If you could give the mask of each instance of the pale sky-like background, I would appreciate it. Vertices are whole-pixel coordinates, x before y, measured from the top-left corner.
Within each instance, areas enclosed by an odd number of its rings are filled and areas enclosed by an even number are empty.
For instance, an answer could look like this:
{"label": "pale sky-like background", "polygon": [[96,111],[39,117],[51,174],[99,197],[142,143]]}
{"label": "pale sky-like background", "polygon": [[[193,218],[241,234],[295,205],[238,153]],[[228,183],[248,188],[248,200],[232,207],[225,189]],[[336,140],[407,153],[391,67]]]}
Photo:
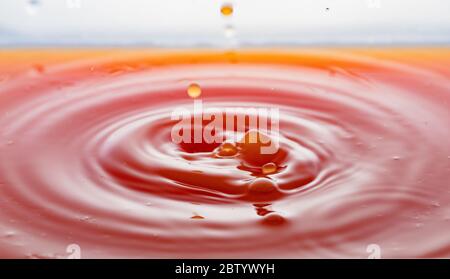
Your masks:
{"label": "pale sky-like background", "polygon": [[[450,40],[450,0],[234,0],[230,1],[212,0],[0,0],[0,45],[6,46],[25,45],[145,45],[168,46],[222,46],[228,44],[230,40],[239,45],[354,44],[448,44]],[[232,3],[236,12],[229,18],[224,18],[220,13],[220,6],[225,3]],[[232,26],[235,32],[231,39],[225,35],[225,26]]]}

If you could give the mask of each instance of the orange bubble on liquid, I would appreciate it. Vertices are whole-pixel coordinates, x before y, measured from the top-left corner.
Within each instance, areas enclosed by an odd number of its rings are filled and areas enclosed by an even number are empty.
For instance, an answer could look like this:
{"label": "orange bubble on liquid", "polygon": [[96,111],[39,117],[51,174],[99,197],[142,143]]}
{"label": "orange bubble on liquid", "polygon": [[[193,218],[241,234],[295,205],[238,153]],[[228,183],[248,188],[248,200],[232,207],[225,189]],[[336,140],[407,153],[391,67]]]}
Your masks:
{"label": "orange bubble on liquid", "polygon": [[276,164],[271,162],[271,163],[264,164],[262,167],[262,173],[266,175],[268,174],[272,174],[276,172],[278,167],[277,166]]}
{"label": "orange bubble on liquid", "polygon": [[221,14],[224,16],[231,16],[233,13],[233,6],[230,4],[224,4],[221,8]]}
{"label": "orange bubble on liquid", "polygon": [[256,178],[249,186],[249,191],[253,193],[269,193],[275,190],[276,190],[276,184],[272,180],[265,178]]}
{"label": "orange bubble on liquid", "polygon": [[263,133],[256,130],[249,130],[237,144],[240,150],[240,157],[247,165],[257,167],[261,167],[268,163],[275,162],[277,158],[281,158],[281,150],[277,150],[274,154],[265,154],[262,148],[268,146],[272,144],[272,139],[267,135]]}
{"label": "orange bubble on liquid", "polygon": [[237,154],[238,150],[236,146],[232,143],[227,142],[225,143],[224,143],[220,146],[218,154],[221,156],[233,156]]}
{"label": "orange bubble on liquid", "polygon": [[197,98],[201,95],[202,91],[200,85],[196,83],[192,83],[188,86],[187,91],[188,95],[192,98]]}

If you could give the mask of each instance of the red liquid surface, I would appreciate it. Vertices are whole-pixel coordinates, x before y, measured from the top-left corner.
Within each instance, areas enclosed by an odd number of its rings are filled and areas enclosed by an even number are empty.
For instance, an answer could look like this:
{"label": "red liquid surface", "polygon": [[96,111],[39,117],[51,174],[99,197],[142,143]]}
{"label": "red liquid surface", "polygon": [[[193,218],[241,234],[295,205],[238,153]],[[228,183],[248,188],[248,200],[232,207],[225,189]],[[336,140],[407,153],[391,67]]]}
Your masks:
{"label": "red liquid surface", "polygon": [[[224,54],[217,51],[99,50],[0,50],[0,258],[67,258],[66,247],[71,244],[80,245],[82,258],[126,257],[151,258],[243,258],[319,258],[368,258],[367,246],[374,244],[379,245],[382,257],[450,257],[450,53],[449,49],[314,49],[248,50]],[[237,156],[218,156],[220,144],[176,144],[170,138],[171,129],[176,123],[169,117],[176,107],[193,107],[193,99],[186,94],[186,89],[193,81],[202,87],[201,99],[205,107],[275,107],[280,109],[280,148],[277,154],[266,157],[252,151],[254,147],[238,144]],[[276,169],[263,173],[261,166],[266,163],[276,163]]]}

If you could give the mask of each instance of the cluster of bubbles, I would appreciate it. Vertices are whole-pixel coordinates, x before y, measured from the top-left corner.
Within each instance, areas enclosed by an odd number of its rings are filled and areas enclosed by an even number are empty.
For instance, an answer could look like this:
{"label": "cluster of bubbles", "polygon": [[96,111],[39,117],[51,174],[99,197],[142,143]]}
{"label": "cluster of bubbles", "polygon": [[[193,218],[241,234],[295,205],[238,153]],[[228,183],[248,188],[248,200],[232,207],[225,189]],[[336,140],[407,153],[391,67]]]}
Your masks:
{"label": "cluster of bubbles", "polygon": [[[258,167],[259,171],[254,180],[249,183],[248,190],[250,194],[269,194],[277,189],[276,183],[268,177],[269,175],[276,174],[280,169],[275,162],[268,162]],[[232,3],[223,3],[220,9],[220,12],[225,21],[224,30],[224,34],[232,53],[232,49],[236,45],[235,36],[235,29],[231,21],[234,10]],[[240,157],[240,153],[243,149],[247,149],[241,145],[246,145],[245,141],[240,143],[226,142],[222,143],[216,150],[216,156],[219,158],[227,158]],[[285,222],[284,218],[270,210],[266,208],[272,205],[269,203],[264,204],[256,203],[254,205],[258,215],[263,216],[267,216],[263,219],[263,223],[270,225],[278,225]],[[198,83],[194,82],[188,85],[187,90],[188,96],[194,99],[199,98],[202,93],[202,89]],[[195,213],[192,219],[203,219],[205,218]],[[258,156],[258,154],[251,154],[251,156]]]}

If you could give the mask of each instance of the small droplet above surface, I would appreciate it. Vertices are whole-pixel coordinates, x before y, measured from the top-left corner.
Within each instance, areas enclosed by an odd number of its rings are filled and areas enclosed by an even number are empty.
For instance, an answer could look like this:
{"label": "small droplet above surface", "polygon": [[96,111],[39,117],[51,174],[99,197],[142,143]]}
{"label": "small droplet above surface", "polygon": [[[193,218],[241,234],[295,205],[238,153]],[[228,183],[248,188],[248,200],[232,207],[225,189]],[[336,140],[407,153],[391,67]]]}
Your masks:
{"label": "small droplet above surface", "polygon": [[226,4],[225,4],[221,6],[221,10],[220,10],[222,15],[226,17],[228,17],[232,15],[234,11],[234,9],[232,5],[228,3]]}
{"label": "small droplet above surface", "polygon": [[199,84],[195,83],[191,83],[188,87],[187,92],[189,96],[189,97],[194,98],[198,98],[202,94],[202,90]]}

